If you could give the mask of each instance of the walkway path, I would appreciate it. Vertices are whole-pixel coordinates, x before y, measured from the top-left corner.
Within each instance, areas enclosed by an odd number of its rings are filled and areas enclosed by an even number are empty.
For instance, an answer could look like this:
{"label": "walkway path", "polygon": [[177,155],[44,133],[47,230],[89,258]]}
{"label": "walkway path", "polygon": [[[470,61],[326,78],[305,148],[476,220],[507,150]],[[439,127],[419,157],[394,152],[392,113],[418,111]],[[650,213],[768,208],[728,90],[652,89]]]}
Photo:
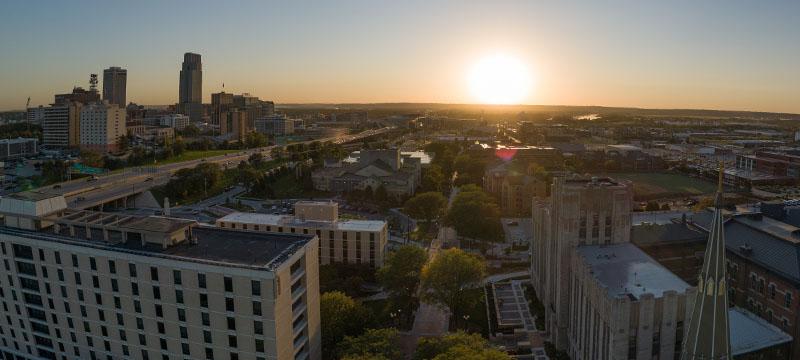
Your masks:
{"label": "walkway path", "polygon": [[[420,337],[440,336],[447,332],[449,325],[449,312],[440,307],[432,304],[421,302],[417,310],[411,331],[403,336],[401,340],[401,348],[406,358],[410,359],[416,349],[417,343]],[[438,235],[432,242],[428,250],[428,262],[432,261],[436,256],[441,248],[442,244],[447,241],[456,238],[456,233],[454,229],[446,227],[440,227]],[[449,198],[448,207],[452,204],[453,200],[458,192],[458,188],[453,188]]]}

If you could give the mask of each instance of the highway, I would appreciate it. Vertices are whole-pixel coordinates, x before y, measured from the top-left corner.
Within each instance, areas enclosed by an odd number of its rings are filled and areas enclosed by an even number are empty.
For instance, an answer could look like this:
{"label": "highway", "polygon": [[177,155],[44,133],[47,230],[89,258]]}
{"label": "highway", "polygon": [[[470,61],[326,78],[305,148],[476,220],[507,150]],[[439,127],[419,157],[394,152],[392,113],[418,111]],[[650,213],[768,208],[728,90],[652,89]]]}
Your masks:
{"label": "highway", "polygon": [[[194,167],[204,162],[217,163],[225,168],[236,167],[241,161],[247,161],[252,154],[261,153],[267,160],[271,159],[271,150],[279,145],[275,145],[260,148],[243,150],[241,152],[182,162],[166,164],[147,168],[130,168],[94,178],[83,178],[51,185],[33,190],[37,192],[64,196],[70,208],[88,208],[102,204],[106,202],[136,194],[146,191],[153,187],[167,183],[174,173],[182,169]],[[367,130],[357,134],[347,135],[339,137],[318,139],[302,142],[308,144],[316,141],[321,142],[330,142],[341,144],[384,133],[392,129],[392,126],[379,129]]]}

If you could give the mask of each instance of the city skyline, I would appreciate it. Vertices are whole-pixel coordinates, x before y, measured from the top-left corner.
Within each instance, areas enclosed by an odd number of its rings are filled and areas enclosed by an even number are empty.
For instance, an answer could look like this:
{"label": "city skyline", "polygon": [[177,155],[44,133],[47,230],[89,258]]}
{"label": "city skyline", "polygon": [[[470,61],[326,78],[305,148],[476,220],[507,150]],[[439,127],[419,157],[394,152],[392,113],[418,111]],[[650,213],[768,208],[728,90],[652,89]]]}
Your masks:
{"label": "city skyline", "polygon": [[204,61],[203,103],[210,102],[210,93],[221,91],[250,94],[279,103],[379,103],[383,102],[482,103],[471,86],[471,70],[484,59],[499,56],[513,57],[529,72],[526,91],[514,103],[537,105],[589,105],[651,108],[692,108],[800,113],[798,98],[800,71],[791,60],[800,57],[800,33],[793,28],[800,15],[800,3],[777,2],[766,8],[744,2],[646,4],[622,2],[599,4],[584,2],[571,4],[504,2],[497,4],[444,2],[378,5],[357,1],[334,5],[325,3],[310,6],[250,2],[234,8],[213,10],[202,1],[190,7],[187,2],[118,4],[113,12],[90,0],[71,4],[55,2],[34,9],[23,3],[4,3],[0,39],[3,49],[0,82],[9,85],[0,90],[0,110],[23,109],[28,95],[33,106],[50,104],[53,94],[67,92],[74,86],[88,87],[88,75],[116,65],[129,70],[127,101],[150,105],[165,105],[178,103],[178,77],[184,52],[200,53]]}

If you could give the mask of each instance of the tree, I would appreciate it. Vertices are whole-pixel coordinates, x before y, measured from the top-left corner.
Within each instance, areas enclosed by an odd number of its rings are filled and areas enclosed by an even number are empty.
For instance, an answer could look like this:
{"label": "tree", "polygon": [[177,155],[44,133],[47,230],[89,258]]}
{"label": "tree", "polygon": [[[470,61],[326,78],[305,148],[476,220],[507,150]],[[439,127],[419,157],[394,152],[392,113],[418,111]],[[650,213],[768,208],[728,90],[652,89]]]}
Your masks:
{"label": "tree", "polygon": [[338,344],[347,336],[359,336],[368,322],[368,310],[362,305],[340,291],[323,293],[320,298],[320,308],[322,339],[322,352],[329,358],[334,358]]}
{"label": "tree", "polygon": [[423,173],[421,181],[421,190],[441,192],[445,185],[445,177],[441,167],[434,164],[430,164],[427,168],[423,170]]}
{"label": "tree", "polygon": [[463,311],[475,305],[480,299],[480,293],[468,291],[472,288],[479,286],[486,272],[484,261],[479,257],[457,248],[450,248],[440,253],[423,268],[421,279],[423,289],[422,296],[425,301],[449,308],[452,314],[452,318],[457,322]]}
{"label": "tree", "polygon": [[710,197],[703,197],[698,203],[693,206],[693,210],[696,211],[703,211],[710,207],[713,207],[715,202],[714,198]]}
{"label": "tree", "polygon": [[500,219],[500,211],[495,202],[494,198],[475,185],[469,185],[461,187],[445,217],[445,221],[449,226],[453,226],[460,236],[464,236],[487,241],[497,241],[503,239],[504,233]]}
{"label": "tree", "polygon": [[481,184],[487,162],[484,159],[471,156],[467,154],[461,154],[454,159],[453,166],[454,169],[457,173],[456,183],[459,185],[472,184]]}
{"label": "tree", "polygon": [[80,153],[80,158],[82,163],[87,166],[99,168],[103,167],[104,164],[102,155],[94,151],[88,150],[82,150]]}
{"label": "tree", "polygon": [[393,328],[387,328],[383,329],[369,329],[363,334],[356,337],[350,336],[346,336],[343,341],[339,346],[339,355],[344,359],[351,359],[358,358],[399,360],[403,358],[398,345],[399,336],[397,330]]}
{"label": "tree", "polygon": [[648,201],[645,207],[645,211],[656,211],[660,210],[660,207],[658,203],[654,201],[650,201],[649,203]]}
{"label": "tree", "polygon": [[443,213],[447,205],[447,200],[440,192],[430,191],[432,192],[419,193],[405,202],[404,211],[411,217],[415,219],[422,220],[429,223],[439,218]]}
{"label": "tree", "polygon": [[177,137],[172,145],[171,144],[172,151],[175,156],[179,156],[184,153],[186,149],[186,145],[182,138],[181,137]]}
{"label": "tree", "polygon": [[413,245],[405,245],[400,247],[396,250],[388,254],[383,267],[378,270],[376,276],[379,282],[390,295],[392,297],[393,303],[404,307],[402,314],[409,317],[413,308],[414,299],[414,295],[419,284],[422,269],[427,260],[427,254],[424,249]]}
{"label": "tree", "polygon": [[498,350],[491,347],[486,340],[478,334],[469,334],[459,331],[454,333],[450,333],[440,337],[421,338],[413,357],[414,360],[433,359],[441,360],[458,359],[486,359],[511,360],[508,355]]}
{"label": "tree", "polygon": [[260,151],[249,156],[248,161],[249,164],[254,167],[259,167],[262,163],[264,158]]}

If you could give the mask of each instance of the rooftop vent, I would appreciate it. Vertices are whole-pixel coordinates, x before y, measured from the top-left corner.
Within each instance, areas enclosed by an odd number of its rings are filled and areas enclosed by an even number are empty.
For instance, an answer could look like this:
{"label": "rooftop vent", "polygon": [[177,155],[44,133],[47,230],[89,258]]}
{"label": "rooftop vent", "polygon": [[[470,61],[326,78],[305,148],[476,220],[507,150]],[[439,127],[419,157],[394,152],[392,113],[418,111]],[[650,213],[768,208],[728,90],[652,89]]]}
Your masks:
{"label": "rooftop vent", "polygon": [[743,254],[748,255],[752,254],[753,250],[751,246],[748,245],[750,244],[745,243],[739,247],[740,252]]}

